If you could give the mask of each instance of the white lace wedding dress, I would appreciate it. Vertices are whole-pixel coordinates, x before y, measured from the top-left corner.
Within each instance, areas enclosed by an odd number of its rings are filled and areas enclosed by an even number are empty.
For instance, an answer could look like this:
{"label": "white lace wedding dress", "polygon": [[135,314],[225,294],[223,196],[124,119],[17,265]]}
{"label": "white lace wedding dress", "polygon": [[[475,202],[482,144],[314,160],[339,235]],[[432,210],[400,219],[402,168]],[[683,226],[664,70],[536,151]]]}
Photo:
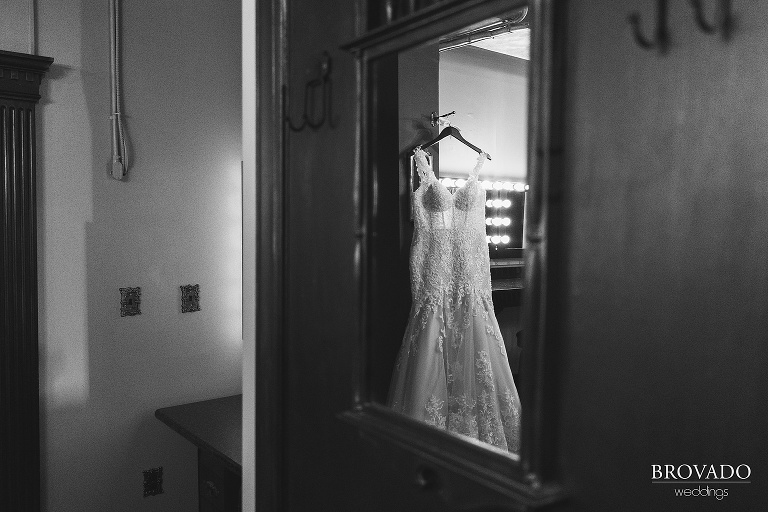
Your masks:
{"label": "white lace wedding dress", "polygon": [[468,436],[512,452],[520,452],[520,402],[492,304],[489,259],[485,228],[485,190],[478,181],[478,174],[487,155],[481,154],[466,183],[452,195],[435,177],[424,151],[419,148],[414,155],[422,184],[412,195],[415,227],[410,260],[412,308],[393,376],[388,403],[395,410],[448,431]]}

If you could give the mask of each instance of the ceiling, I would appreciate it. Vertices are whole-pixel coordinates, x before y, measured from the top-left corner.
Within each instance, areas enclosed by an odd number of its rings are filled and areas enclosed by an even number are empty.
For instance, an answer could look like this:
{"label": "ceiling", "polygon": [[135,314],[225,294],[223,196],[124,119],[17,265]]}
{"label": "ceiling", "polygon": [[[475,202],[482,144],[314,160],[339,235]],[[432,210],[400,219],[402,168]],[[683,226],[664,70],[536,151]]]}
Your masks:
{"label": "ceiling", "polygon": [[530,60],[530,28],[523,28],[514,31],[502,33],[489,38],[479,40],[471,43],[471,45],[488,50],[526,60]]}

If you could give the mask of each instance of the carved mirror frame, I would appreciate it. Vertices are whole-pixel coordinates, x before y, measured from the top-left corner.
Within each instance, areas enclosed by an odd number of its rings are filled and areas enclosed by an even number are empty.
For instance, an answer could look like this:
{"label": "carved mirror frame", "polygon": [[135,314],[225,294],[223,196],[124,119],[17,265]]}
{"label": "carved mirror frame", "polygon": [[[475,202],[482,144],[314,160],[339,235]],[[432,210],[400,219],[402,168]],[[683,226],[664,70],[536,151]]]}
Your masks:
{"label": "carved mirror frame", "polygon": [[[551,0],[444,0],[400,19],[389,25],[370,31],[343,46],[356,56],[359,109],[359,118],[356,162],[358,263],[356,270],[360,293],[361,309],[356,390],[353,408],[340,416],[370,435],[384,439],[422,457],[495,488],[516,502],[535,508],[555,502],[562,497],[557,453],[558,377],[559,301],[563,295],[557,290],[565,269],[563,257],[564,237],[561,228],[560,201],[563,93],[564,85],[566,2]],[[530,10],[532,31],[529,103],[528,182],[530,186],[526,224],[524,315],[525,349],[520,371],[526,375],[519,391],[524,405],[521,455],[517,457],[473,443],[401,415],[373,400],[370,379],[373,334],[374,274],[379,264],[374,247],[380,206],[376,195],[384,168],[379,147],[382,134],[377,117],[379,84],[373,63],[377,59],[401,52],[490,17],[527,4]]]}

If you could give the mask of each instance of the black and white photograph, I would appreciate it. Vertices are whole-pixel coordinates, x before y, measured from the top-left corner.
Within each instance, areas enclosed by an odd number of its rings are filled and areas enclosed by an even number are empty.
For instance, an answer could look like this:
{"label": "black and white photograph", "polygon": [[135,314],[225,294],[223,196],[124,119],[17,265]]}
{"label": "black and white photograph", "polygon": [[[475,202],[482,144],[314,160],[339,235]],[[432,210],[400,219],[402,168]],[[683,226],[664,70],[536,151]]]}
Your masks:
{"label": "black and white photograph", "polygon": [[0,512],[762,512],[768,504],[768,2],[739,0],[1,0],[0,19]]}

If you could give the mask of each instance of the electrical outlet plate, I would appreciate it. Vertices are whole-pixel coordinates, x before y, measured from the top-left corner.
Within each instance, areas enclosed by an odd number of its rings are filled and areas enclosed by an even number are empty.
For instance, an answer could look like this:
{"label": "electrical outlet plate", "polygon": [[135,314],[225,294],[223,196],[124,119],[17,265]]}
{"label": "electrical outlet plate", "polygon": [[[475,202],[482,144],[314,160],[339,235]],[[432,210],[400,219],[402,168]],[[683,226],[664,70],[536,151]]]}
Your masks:
{"label": "electrical outlet plate", "polygon": [[163,477],[163,467],[158,467],[143,471],[143,494],[145,498],[149,496],[157,495],[163,493],[162,483]]}
{"label": "electrical outlet plate", "polygon": [[141,294],[141,287],[129,287],[127,288],[120,288],[121,298],[121,317],[138,315],[141,314],[140,306]]}
{"label": "electrical outlet plate", "polygon": [[200,311],[200,288],[199,284],[190,285],[184,285],[180,286],[181,291],[182,313]]}

